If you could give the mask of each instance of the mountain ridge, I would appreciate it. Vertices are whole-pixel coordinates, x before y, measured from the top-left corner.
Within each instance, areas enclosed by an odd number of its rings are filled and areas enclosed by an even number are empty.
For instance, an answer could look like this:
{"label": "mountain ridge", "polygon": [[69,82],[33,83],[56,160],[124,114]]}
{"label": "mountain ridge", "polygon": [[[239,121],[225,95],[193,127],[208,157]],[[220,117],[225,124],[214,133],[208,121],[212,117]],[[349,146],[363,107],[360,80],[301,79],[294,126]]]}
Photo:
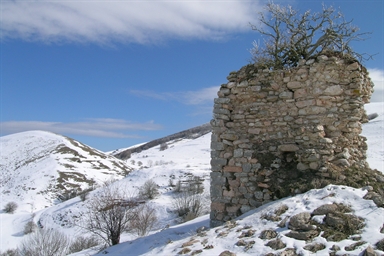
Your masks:
{"label": "mountain ridge", "polygon": [[173,140],[182,139],[190,139],[197,138],[211,132],[211,125],[208,123],[198,126],[176,133],[157,139],[151,141],[140,145],[131,147],[127,149],[118,151],[114,153],[113,151],[111,154],[120,159],[124,160],[129,159],[132,153],[138,153],[142,151],[168,142]]}
{"label": "mountain ridge", "polygon": [[[2,146],[2,152],[0,156],[0,170],[1,174],[0,181],[1,187],[2,201],[14,200],[18,201],[22,200],[32,200],[36,197],[40,198],[45,201],[44,206],[50,206],[58,202],[56,200],[64,199],[70,192],[79,192],[103,181],[95,180],[95,176],[99,177],[100,173],[104,173],[104,178],[108,179],[112,176],[119,178],[124,177],[132,169],[122,161],[93,148],[67,137],[49,132],[43,131],[29,131],[0,137],[0,143]],[[10,190],[17,189],[18,195],[11,195]]]}

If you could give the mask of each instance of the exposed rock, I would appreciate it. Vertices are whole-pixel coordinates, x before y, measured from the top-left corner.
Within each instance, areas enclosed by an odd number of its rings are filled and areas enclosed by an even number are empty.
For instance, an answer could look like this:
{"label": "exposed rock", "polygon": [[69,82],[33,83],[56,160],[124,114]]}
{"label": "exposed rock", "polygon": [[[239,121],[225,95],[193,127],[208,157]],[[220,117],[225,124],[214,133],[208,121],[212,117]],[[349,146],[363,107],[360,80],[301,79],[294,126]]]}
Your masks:
{"label": "exposed rock", "polygon": [[279,206],[275,211],[275,214],[278,216],[282,215],[284,213],[289,209],[287,205],[283,205]]}
{"label": "exposed rock", "polygon": [[187,254],[192,251],[191,250],[191,249],[186,247],[187,248],[183,248],[178,254]]}
{"label": "exposed rock", "polygon": [[369,114],[367,117],[369,121],[370,121],[378,117],[378,114],[376,113],[371,113],[373,114]]}
{"label": "exposed rock", "polygon": [[246,246],[247,243],[242,239],[240,240],[236,243],[236,246]]}
{"label": "exposed rock", "polygon": [[357,242],[345,247],[345,250],[348,251],[352,251],[354,250],[358,247],[366,243],[367,242],[362,241],[358,241],[360,242]]}
{"label": "exposed rock", "polygon": [[379,207],[384,207],[384,197],[377,193],[372,191],[369,191],[364,197],[364,199],[370,200],[374,200],[372,201]]}
{"label": "exposed rock", "polygon": [[325,218],[325,222],[328,226],[332,227],[345,234],[349,235],[353,235],[364,226],[364,220],[354,215],[350,214],[346,214],[338,212],[333,212],[335,213],[328,213]]}
{"label": "exposed rock", "polygon": [[199,249],[200,250],[196,250],[191,253],[191,255],[197,255],[203,252],[203,250]]}
{"label": "exposed rock", "polygon": [[291,217],[289,221],[288,228],[292,230],[294,230],[307,231],[316,229],[316,226],[310,224],[311,214],[308,212],[302,212]]}
{"label": "exposed rock", "polygon": [[263,230],[260,235],[259,238],[263,239],[267,239],[268,240],[274,238],[278,237],[277,236],[277,232],[273,230]]}
{"label": "exposed rock", "polygon": [[309,244],[304,246],[304,249],[312,252],[315,253],[318,251],[322,250],[327,247],[323,244],[319,243],[315,243],[313,244]]}
{"label": "exposed rock", "polygon": [[312,215],[325,215],[329,213],[337,211],[338,207],[336,204],[324,204],[326,205],[322,205],[315,209],[312,213]]}
{"label": "exposed rock", "polygon": [[195,243],[199,242],[199,240],[193,239],[187,242],[183,243],[181,247],[183,248],[186,247],[193,245]]}
{"label": "exposed rock", "polygon": [[276,240],[272,240],[267,243],[266,246],[268,246],[275,250],[279,250],[285,248],[286,246],[285,242],[284,244],[280,239],[274,239]]}
{"label": "exposed rock", "polygon": [[373,249],[371,246],[368,246],[364,251],[362,255],[363,256],[378,256],[378,255]]}
{"label": "exposed rock", "polygon": [[320,233],[316,230],[312,230],[308,231],[301,231],[303,232],[297,231],[291,231],[285,235],[288,237],[294,238],[294,239],[307,241],[313,239],[313,238],[318,236],[319,234]]}
{"label": "exposed rock", "polygon": [[279,222],[278,227],[283,228],[285,227],[287,222],[289,218],[290,217],[285,217],[284,219]]}
{"label": "exposed rock", "polygon": [[376,243],[376,248],[379,250],[384,251],[384,239],[381,239],[380,241]]}
{"label": "exposed rock", "polygon": [[227,250],[222,252],[218,255],[221,256],[236,256],[236,254]]}
{"label": "exposed rock", "polygon": [[248,237],[252,237],[255,233],[256,231],[251,229],[243,232],[242,233],[239,237],[239,238]]}
{"label": "exposed rock", "polygon": [[279,256],[296,256],[299,254],[296,254],[296,252],[294,248],[286,248],[284,251],[279,254]]}
{"label": "exposed rock", "polygon": [[331,248],[332,251],[339,251],[341,249],[338,245],[334,244]]}

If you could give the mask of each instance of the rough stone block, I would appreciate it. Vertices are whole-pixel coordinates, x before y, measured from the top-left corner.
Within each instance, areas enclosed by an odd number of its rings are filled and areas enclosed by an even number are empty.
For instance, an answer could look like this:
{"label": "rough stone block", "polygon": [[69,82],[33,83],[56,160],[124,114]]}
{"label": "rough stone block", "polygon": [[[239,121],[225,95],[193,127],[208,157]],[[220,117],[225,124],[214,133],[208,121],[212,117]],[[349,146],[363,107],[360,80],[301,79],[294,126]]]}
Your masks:
{"label": "rough stone block", "polygon": [[284,144],[286,145],[282,145],[278,146],[278,148],[280,151],[287,152],[295,152],[299,150],[299,147],[297,145],[293,144]]}
{"label": "rough stone block", "polygon": [[324,91],[324,95],[335,96],[341,95],[343,92],[343,88],[339,85],[335,85],[327,87]]}
{"label": "rough stone block", "polygon": [[287,87],[290,89],[296,89],[301,88],[305,85],[300,82],[296,81],[292,81],[287,83]]}
{"label": "rough stone block", "polygon": [[233,172],[238,173],[242,172],[242,168],[238,166],[226,166],[223,168],[224,172]]}
{"label": "rough stone block", "polygon": [[279,94],[279,98],[284,99],[292,99],[293,95],[293,93],[289,91],[284,91],[286,92],[282,92]]}

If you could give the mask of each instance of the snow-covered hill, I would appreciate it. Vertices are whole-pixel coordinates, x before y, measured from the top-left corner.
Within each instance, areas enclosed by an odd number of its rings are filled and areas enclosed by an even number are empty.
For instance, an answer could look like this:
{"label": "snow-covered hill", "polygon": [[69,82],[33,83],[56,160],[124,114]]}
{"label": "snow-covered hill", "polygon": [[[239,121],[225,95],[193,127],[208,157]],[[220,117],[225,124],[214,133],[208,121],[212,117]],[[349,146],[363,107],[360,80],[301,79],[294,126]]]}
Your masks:
{"label": "snow-covered hill", "polygon": [[[22,205],[14,214],[0,213],[1,228],[0,233],[0,252],[16,247],[27,235],[23,235],[23,228],[26,222],[32,218],[36,223],[40,221],[45,227],[57,229],[73,238],[84,235],[84,231],[68,224],[71,218],[81,216],[85,203],[77,197],[52,206],[52,197],[35,193],[37,190],[47,191],[38,184],[44,184],[51,179],[51,170],[67,172],[79,172],[87,167],[79,167],[75,159],[90,167],[85,175],[88,179],[102,180],[123,172],[129,165],[133,170],[124,178],[115,182],[133,193],[148,180],[152,180],[158,184],[160,195],[147,203],[155,208],[159,221],[152,232],[147,237],[138,237],[134,234],[124,233],[121,238],[121,244],[104,250],[100,255],[161,255],[176,255],[182,251],[189,255],[195,254],[204,255],[218,255],[224,251],[230,251],[238,255],[264,255],[276,251],[265,245],[268,241],[259,237],[263,230],[271,229],[277,232],[277,237],[286,244],[286,248],[295,248],[296,252],[305,255],[329,255],[334,244],[340,247],[339,255],[359,255],[369,245],[374,248],[376,242],[384,238],[384,229],[380,230],[384,225],[383,208],[377,208],[372,201],[363,199],[368,190],[331,185],[323,189],[310,191],[304,194],[276,201],[247,213],[233,224],[213,229],[201,229],[209,226],[209,212],[210,133],[194,139],[177,139],[168,142],[166,150],[159,145],[137,153],[132,153],[130,158],[124,162],[118,161],[114,157],[109,158],[99,151],[89,155],[90,148],[61,136],[43,132],[35,132],[35,135],[16,134],[11,136],[20,136],[18,145],[30,145],[28,150],[23,147],[5,147],[10,141],[9,136],[1,137],[1,172],[9,172],[10,168],[26,174],[20,178],[14,178],[7,174],[13,185],[7,188],[2,188],[2,207],[5,200],[15,200]],[[304,211],[311,212],[322,204],[343,203],[351,206],[354,215],[365,219],[365,226],[362,230],[360,241],[366,242],[349,251],[345,247],[359,241],[346,239],[338,243],[326,241],[319,236],[312,242],[323,243],[325,248],[314,253],[304,249],[305,242],[290,238],[286,234],[290,232],[286,227],[278,227],[279,222],[266,219],[265,216],[272,215],[282,204],[289,207],[279,218],[283,219]],[[204,190],[202,196],[204,204],[204,215],[194,220],[182,224],[174,208],[173,201],[176,194],[171,184],[186,181],[197,176],[203,180]],[[378,113],[378,117],[363,126],[363,134],[368,140],[367,158],[370,166],[384,173],[384,140],[383,136],[384,118],[384,103],[374,103],[366,105],[367,113]],[[74,255],[81,256],[97,254],[97,247]],[[24,163],[19,159],[28,154],[33,161]],[[325,216],[314,215],[314,220],[320,222]],[[243,233],[252,230],[253,234],[239,238]],[[115,162],[124,168],[119,169],[107,161]],[[35,209],[31,209],[31,201],[35,204]],[[104,156],[97,159],[94,154]],[[103,164],[109,168],[100,169]],[[376,252],[383,254],[384,252],[376,249]],[[117,170],[111,173],[106,170]],[[32,198],[33,192],[37,195]]]}
{"label": "snow-covered hill", "polygon": [[131,169],[126,163],[122,161],[67,137],[43,131],[29,131],[0,137],[1,152],[0,157],[0,182],[1,186],[0,191],[2,198],[0,205],[2,210],[5,203],[12,201],[19,202],[19,211],[33,211],[40,210],[60,202],[60,198],[65,197],[73,191],[80,191],[101,183],[109,179],[114,178],[119,179],[125,176]]}

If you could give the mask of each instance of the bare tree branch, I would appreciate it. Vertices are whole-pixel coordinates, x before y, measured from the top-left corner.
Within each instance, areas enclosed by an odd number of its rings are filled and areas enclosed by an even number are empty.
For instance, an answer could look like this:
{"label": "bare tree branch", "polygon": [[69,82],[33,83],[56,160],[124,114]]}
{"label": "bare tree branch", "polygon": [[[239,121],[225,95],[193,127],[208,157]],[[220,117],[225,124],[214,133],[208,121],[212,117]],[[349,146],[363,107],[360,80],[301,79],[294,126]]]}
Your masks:
{"label": "bare tree branch", "polygon": [[264,39],[264,46],[254,41],[251,51],[253,61],[262,67],[272,69],[279,69],[297,66],[298,62],[302,59],[308,59],[324,52],[335,52],[342,55],[351,57],[360,61],[372,58],[372,55],[362,54],[355,52],[351,47],[351,42],[356,41],[364,41],[369,33],[358,33],[358,28],[352,25],[352,21],[346,21],[343,14],[335,11],[333,7],[327,7],[323,5],[322,11],[317,13],[311,13],[309,10],[301,14],[290,6],[281,6],[270,1],[266,6],[266,10],[269,14],[271,18],[267,18],[264,13],[260,13],[259,25],[250,24],[251,28],[261,34]]}
{"label": "bare tree branch", "polygon": [[78,226],[96,235],[105,241],[109,246],[117,244],[120,242],[120,235],[124,232],[129,231],[131,225],[130,224],[131,220],[135,217],[134,207],[137,206],[137,202],[130,196],[125,193],[124,189],[113,183],[108,183],[99,193],[93,196],[86,204],[87,210],[84,215],[81,222],[75,224]]}

